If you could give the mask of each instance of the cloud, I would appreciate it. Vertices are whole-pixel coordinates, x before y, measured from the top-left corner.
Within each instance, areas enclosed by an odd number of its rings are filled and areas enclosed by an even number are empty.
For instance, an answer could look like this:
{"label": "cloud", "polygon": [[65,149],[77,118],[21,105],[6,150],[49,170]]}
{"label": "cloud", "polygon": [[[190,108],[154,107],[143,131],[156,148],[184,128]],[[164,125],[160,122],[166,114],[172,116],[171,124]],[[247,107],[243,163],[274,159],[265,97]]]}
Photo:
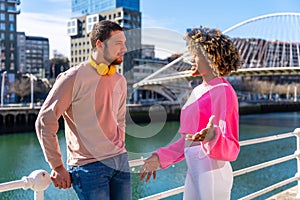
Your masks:
{"label": "cloud", "polygon": [[145,28],[152,27],[169,27],[170,25],[170,21],[169,19],[165,19],[161,18],[158,20],[157,19],[146,14],[142,13],[142,19],[143,27],[147,27]]}
{"label": "cloud", "polygon": [[22,13],[22,15],[19,15],[17,21],[17,32],[25,32],[25,36],[34,36],[45,37],[49,39],[50,49],[50,58],[54,57],[53,56],[53,50],[56,50],[66,56],[70,58],[70,39],[67,33],[67,22],[68,18],[63,18],[60,16],[56,16],[47,14],[33,13]]}
{"label": "cloud", "polygon": [[154,44],[155,46],[155,51],[156,57],[165,58],[171,55],[171,54],[182,53],[186,51],[186,43],[184,39],[184,35],[176,31],[164,28],[143,28],[142,31],[142,43],[145,44]]}

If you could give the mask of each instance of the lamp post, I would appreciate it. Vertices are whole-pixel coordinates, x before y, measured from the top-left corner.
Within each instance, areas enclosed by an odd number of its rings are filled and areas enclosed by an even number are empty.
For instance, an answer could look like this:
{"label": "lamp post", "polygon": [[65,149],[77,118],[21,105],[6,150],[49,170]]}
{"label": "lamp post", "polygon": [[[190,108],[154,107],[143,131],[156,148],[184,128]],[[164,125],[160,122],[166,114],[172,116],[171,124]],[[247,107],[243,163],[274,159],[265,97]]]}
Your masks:
{"label": "lamp post", "polygon": [[30,78],[31,90],[31,102],[30,106],[33,110],[34,106],[34,83],[33,76],[34,75],[30,74]]}
{"label": "lamp post", "polygon": [[37,79],[33,74],[28,74],[27,72],[26,76],[30,78],[31,93],[31,99],[30,108],[32,108],[33,110],[34,106],[34,80],[38,80]]}
{"label": "lamp post", "polygon": [[5,71],[2,73],[2,77],[1,92],[1,107],[3,107],[4,103],[4,97],[3,99],[4,95],[4,89],[5,81],[5,77],[7,73],[7,71]]}

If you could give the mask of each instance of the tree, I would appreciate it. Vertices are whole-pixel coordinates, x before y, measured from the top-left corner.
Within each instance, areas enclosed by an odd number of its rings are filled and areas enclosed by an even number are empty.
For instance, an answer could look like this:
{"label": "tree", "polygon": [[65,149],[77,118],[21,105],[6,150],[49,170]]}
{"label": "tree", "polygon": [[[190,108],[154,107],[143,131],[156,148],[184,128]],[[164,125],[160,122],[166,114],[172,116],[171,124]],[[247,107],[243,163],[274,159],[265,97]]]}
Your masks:
{"label": "tree", "polygon": [[17,74],[16,77],[15,81],[12,86],[11,88],[10,86],[11,93],[15,93],[16,95],[20,97],[20,101],[22,102],[24,101],[24,97],[30,94],[31,90],[30,79],[22,74]]}
{"label": "tree", "polygon": [[[10,91],[11,93],[15,93],[16,95],[20,97],[20,102],[24,102],[24,98],[29,95],[31,94],[31,85],[30,76],[22,74],[17,74],[16,77],[15,82],[11,84]],[[34,80],[34,85],[33,83],[34,89],[34,97],[39,99],[43,98],[47,95],[50,90],[52,86],[48,80],[46,79],[36,79],[38,80]]]}
{"label": "tree", "polygon": [[58,75],[60,73],[64,71],[65,71],[70,68],[69,63],[69,59],[65,57],[63,58],[52,58],[50,61],[50,78],[51,78],[55,79]]}

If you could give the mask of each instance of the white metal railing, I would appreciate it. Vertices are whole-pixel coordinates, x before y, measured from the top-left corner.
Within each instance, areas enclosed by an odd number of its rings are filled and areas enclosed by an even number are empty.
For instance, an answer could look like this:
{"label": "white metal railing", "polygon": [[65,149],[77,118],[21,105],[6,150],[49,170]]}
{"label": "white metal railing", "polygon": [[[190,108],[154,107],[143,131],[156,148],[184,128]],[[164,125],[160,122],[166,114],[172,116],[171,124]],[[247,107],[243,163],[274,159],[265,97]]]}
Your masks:
{"label": "white metal railing", "polygon": [[[233,173],[235,177],[255,171],[264,168],[283,162],[296,158],[297,158],[297,172],[294,177],[285,180],[280,182],[258,191],[241,198],[238,200],[250,200],[254,198],[262,195],[283,186],[295,181],[298,181],[298,192],[295,198],[300,198],[300,128],[296,128],[293,132],[287,133],[271,136],[247,140],[239,142],[241,146],[245,146],[255,144],[271,141],[278,140],[294,136],[296,136],[297,140],[297,149],[294,154],[283,157],[276,159],[263,163],[235,171]],[[142,200],[155,200],[172,196],[184,192],[184,185],[176,188],[166,191],[149,196],[139,199]],[[138,166],[143,164],[143,160],[133,160],[130,167]]]}
{"label": "white metal railing", "polygon": [[20,180],[14,181],[9,182],[0,184],[0,192],[3,192],[18,189],[23,188],[24,190],[31,189],[34,191],[34,200],[43,200],[44,198],[44,192],[49,186],[51,182],[50,176],[48,172],[44,170],[36,170],[31,173],[28,177],[24,177]]}
{"label": "white metal railing", "polygon": [[[283,186],[295,181],[298,181],[298,192],[295,198],[300,198],[300,128],[296,128],[293,132],[280,134],[278,135],[253,139],[242,141],[240,143],[241,146],[245,146],[255,144],[287,138],[289,137],[296,136],[297,140],[297,149],[294,154],[283,157],[259,164],[238,170],[233,172],[234,176],[238,176],[242,175],[264,168],[283,162],[296,158],[297,158],[297,172],[294,177],[285,180],[253,193],[239,199],[242,200],[249,200],[262,195]],[[0,192],[4,192],[7,191],[22,188],[26,190],[30,188],[34,191],[34,200],[44,200],[44,192],[49,186],[51,182],[50,176],[47,171],[43,170],[37,170],[33,172],[27,177],[24,177],[20,180],[0,184]],[[155,200],[172,196],[184,192],[184,185],[176,188],[139,199],[142,200]],[[138,159],[129,161],[131,167],[140,166],[144,164],[144,159]]]}

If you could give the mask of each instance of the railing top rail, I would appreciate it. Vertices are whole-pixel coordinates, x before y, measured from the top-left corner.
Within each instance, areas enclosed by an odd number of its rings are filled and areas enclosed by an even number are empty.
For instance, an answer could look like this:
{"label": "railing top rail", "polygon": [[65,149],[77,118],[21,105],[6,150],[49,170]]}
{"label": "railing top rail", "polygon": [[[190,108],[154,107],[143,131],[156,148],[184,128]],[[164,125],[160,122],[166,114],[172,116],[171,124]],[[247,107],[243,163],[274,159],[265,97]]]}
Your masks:
{"label": "railing top rail", "polygon": [[[262,143],[272,141],[283,139],[290,137],[295,136],[296,130],[293,132],[291,132],[279,134],[271,136],[264,137],[253,139],[246,140],[242,141],[239,142],[241,146],[245,146],[249,145]],[[137,159],[129,161],[130,167],[134,167],[139,166],[144,164],[144,158],[140,159]]]}
{"label": "railing top rail", "polygon": [[240,141],[240,146],[245,146],[249,145],[262,143],[276,140],[284,139],[290,137],[295,136],[295,133],[293,132],[289,132],[287,133],[279,134],[271,136],[264,137],[253,139],[246,140],[242,141]]}

